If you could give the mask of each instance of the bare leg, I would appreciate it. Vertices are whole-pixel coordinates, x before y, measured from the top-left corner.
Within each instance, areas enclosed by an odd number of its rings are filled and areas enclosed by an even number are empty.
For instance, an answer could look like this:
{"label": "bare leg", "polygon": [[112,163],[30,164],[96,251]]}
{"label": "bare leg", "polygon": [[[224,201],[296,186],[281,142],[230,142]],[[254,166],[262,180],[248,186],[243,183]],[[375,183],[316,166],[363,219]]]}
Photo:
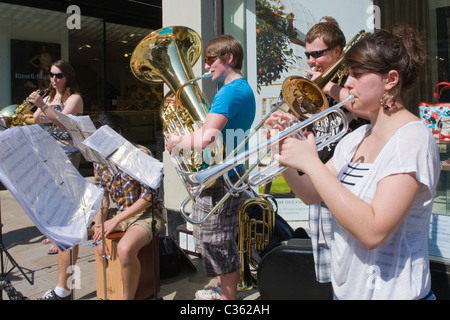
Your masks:
{"label": "bare leg", "polygon": [[[59,250],[58,255],[58,271],[57,286],[58,286],[70,291],[70,289],[67,284],[67,282],[71,274],[66,272],[68,268],[71,264],[70,257],[71,251],[68,249],[64,251]],[[78,255],[79,250],[79,246],[77,245],[72,248],[73,254],[73,259],[72,264],[75,266]]]}
{"label": "bare leg", "polygon": [[218,282],[219,282],[221,286],[222,292],[221,296],[222,300],[236,300],[237,296],[237,287],[239,279],[239,270],[237,270],[237,271],[219,276]]}
{"label": "bare leg", "polygon": [[125,234],[121,239],[118,244],[117,250],[121,265],[123,285],[123,300],[133,300],[135,296],[139,282],[141,271],[141,266],[138,257],[139,252],[145,245],[148,242],[149,236],[146,230],[138,226],[134,226],[127,230]]}

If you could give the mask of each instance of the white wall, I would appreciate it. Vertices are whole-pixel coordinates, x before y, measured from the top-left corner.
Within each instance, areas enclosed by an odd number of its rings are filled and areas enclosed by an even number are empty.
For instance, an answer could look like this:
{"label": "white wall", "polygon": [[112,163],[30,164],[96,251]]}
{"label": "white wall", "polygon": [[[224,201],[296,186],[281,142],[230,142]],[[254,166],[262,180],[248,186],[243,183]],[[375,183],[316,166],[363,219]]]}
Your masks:
{"label": "white wall", "polygon": [[[213,1],[185,0],[181,1],[177,0],[162,0],[163,23],[163,27],[174,26],[186,26],[196,31],[200,36],[204,43],[213,37],[215,26]],[[164,199],[165,207],[170,210],[179,211],[182,201],[188,197],[188,194],[176,171],[170,155],[166,150],[163,155],[164,169]],[[201,58],[193,67],[194,75],[199,76],[205,72]],[[203,88],[203,81],[197,83],[208,98],[212,96],[213,87],[209,84],[204,85],[209,88],[209,95],[205,93],[205,88]],[[211,20],[206,18],[211,16]],[[187,208],[190,212],[190,207]]]}

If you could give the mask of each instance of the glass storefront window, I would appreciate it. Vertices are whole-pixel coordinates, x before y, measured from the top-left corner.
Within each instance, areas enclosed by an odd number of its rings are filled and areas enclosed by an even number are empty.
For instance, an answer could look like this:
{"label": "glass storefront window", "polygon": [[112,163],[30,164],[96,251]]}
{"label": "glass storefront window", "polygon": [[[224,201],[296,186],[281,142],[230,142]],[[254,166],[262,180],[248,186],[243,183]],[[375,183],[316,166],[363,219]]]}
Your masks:
{"label": "glass storefront window", "polygon": [[163,92],[162,85],[151,85],[141,82],[135,78],[130,69],[129,64],[131,56],[135,48],[141,40],[149,34],[151,30],[121,25],[109,23],[105,23],[106,43],[106,68],[105,73],[107,81],[106,96],[107,102],[112,110],[125,111],[145,111],[156,110],[159,108]]}
{"label": "glass storefront window", "polygon": [[[397,0],[377,0],[373,2],[381,8],[381,26],[386,28],[399,23],[407,23],[422,31],[429,57],[424,67],[415,90],[411,93],[409,107],[418,114],[418,107],[420,102],[437,103],[432,94],[434,87],[440,82],[449,81],[449,77],[450,7],[448,0],[423,1],[419,0],[411,0],[406,7],[403,1]],[[437,140],[442,167],[441,175],[438,184],[434,201],[429,233],[429,248],[431,260],[448,264],[450,260],[450,168],[450,143]],[[441,97],[440,102],[450,102],[448,92]]]}
{"label": "glass storefront window", "polygon": [[10,4],[0,3],[0,56],[3,57],[0,61],[0,109],[13,104],[20,104],[33,91],[48,84],[48,66],[42,69],[43,62],[48,60],[48,64],[59,59],[67,60],[73,65],[84,103],[84,114],[89,115],[93,118],[100,113],[106,111],[115,111],[122,114],[127,119],[129,130],[126,138],[132,142],[141,143],[156,152],[156,134],[161,126],[158,112],[163,96],[163,86],[146,84],[137,80],[130,71],[129,64],[131,55],[140,40],[150,33],[151,29],[107,22],[102,19],[81,15],[80,28],[69,28],[66,23],[71,13],[59,12]]}
{"label": "glass storefront window", "polygon": [[161,128],[162,124],[159,115],[159,111],[163,97],[163,84],[156,85],[140,82],[133,74],[130,69],[130,59],[134,50],[141,40],[149,34],[152,30],[110,23],[105,23],[105,79],[104,83],[105,101],[105,109],[114,111],[122,115],[127,121],[128,129],[126,132],[126,138],[130,141],[142,144],[148,147],[159,155],[160,153],[156,146],[157,133]]}
{"label": "glass storefront window", "polygon": [[[67,43],[67,27],[63,28],[60,26],[65,25],[65,16],[60,13],[8,4],[0,3],[0,57],[0,75],[0,108],[14,104],[20,104],[31,92],[36,90],[41,86],[45,86],[46,78],[48,74],[47,65],[49,61],[60,58],[67,59],[68,48]],[[50,57],[41,63],[39,59],[35,59],[38,55]]]}
{"label": "glass storefront window", "polygon": [[68,57],[70,62],[74,67],[76,71],[77,81],[80,87],[80,90],[83,96],[84,108],[85,113],[98,112],[105,109],[103,96],[104,88],[103,84],[104,82],[104,48],[104,42],[103,21],[97,18],[83,17],[82,22],[81,29],[73,29],[68,32],[69,53]]}

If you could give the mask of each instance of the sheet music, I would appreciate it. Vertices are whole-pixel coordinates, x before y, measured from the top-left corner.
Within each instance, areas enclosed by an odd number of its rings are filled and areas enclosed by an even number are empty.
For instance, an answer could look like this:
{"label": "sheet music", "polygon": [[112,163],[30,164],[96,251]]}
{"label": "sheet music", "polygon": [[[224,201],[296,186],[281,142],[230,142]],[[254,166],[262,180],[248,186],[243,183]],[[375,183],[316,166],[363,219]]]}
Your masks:
{"label": "sheet music", "polygon": [[135,179],[155,190],[159,188],[162,177],[163,169],[163,163],[155,159],[142,151],[127,140],[107,125],[104,125],[82,143],[94,150]]}
{"label": "sheet music", "polygon": [[88,116],[81,116],[67,115],[60,112],[56,110],[54,110],[57,115],[57,118],[63,125],[67,130],[71,136],[73,140],[74,145],[82,154],[86,160],[90,162],[105,163],[104,159],[100,156],[93,150],[85,146],[82,142],[96,131],[96,129],[90,117]]}
{"label": "sheet music", "polygon": [[103,191],[83,178],[67,157],[65,153],[55,140],[38,125],[16,127],[0,132],[0,179],[20,204],[39,230],[64,250],[78,244],[86,238],[87,228],[93,219],[101,203]]}
{"label": "sheet music", "polygon": [[83,142],[84,145],[94,150],[98,153],[105,158],[109,157],[118,149],[127,142],[127,140],[107,125],[105,125],[100,128],[93,134]]}

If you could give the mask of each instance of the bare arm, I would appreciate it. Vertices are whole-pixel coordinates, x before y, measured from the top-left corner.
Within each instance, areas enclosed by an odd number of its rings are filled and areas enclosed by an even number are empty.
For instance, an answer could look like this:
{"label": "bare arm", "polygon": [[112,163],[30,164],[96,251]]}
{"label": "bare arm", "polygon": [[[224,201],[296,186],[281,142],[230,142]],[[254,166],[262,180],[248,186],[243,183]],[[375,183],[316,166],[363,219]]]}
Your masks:
{"label": "bare arm", "polygon": [[188,135],[182,136],[178,136],[173,134],[169,136],[169,138],[166,144],[167,149],[171,154],[175,147],[179,150],[181,149],[188,150],[201,150],[206,148],[210,144],[215,141],[216,137],[220,134],[222,130],[225,126],[229,118],[221,114],[209,113],[206,118],[204,123],[200,129],[195,131]]}
{"label": "bare arm", "polygon": [[[350,191],[337,179],[335,171],[329,169],[330,162],[325,166],[316,155],[315,139],[311,133],[305,142],[290,138],[283,145],[280,156],[275,157],[282,163],[303,172],[309,177],[311,183],[308,187],[313,187],[319,196],[323,200],[334,216],[344,228],[359,240],[369,249],[374,249],[380,245],[395,232],[406,216],[421,186],[413,173],[398,174],[386,177],[379,182],[373,200],[368,203],[357,197]],[[304,196],[305,190],[297,190],[300,196]]]}
{"label": "bare arm", "polygon": [[[40,124],[40,114],[44,113],[49,120],[57,126],[62,127],[63,125],[57,120],[57,116],[51,105],[43,110],[42,112],[41,108],[43,108],[45,104],[41,96],[34,99],[29,100],[38,107],[33,116],[36,124]],[[81,96],[77,94],[73,94],[66,100],[62,114],[70,114],[75,115],[83,113],[83,101]]]}

